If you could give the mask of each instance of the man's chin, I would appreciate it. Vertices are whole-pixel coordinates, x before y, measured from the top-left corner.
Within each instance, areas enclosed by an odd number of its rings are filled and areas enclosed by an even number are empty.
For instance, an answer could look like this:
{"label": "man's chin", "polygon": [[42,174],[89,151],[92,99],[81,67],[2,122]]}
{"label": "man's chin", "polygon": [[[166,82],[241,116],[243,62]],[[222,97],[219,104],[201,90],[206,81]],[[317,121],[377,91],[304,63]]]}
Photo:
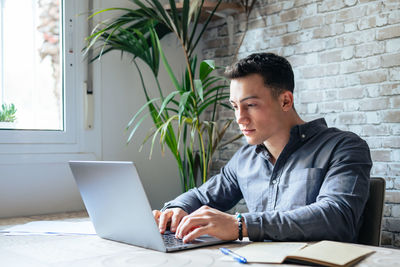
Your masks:
{"label": "man's chin", "polygon": [[246,137],[246,140],[249,145],[257,145],[261,143],[259,142],[258,142],[255,140],[251,138]]}

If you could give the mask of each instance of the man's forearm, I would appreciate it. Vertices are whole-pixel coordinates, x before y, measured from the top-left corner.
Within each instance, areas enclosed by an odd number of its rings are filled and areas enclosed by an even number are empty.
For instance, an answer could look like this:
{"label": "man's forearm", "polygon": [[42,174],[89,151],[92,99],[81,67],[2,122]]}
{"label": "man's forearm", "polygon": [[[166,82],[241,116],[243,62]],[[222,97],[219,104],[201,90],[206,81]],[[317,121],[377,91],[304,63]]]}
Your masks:
{"label": "man's forearm", "polygon": [[237,183],[233,181],[233,180],[221,175],[217,175],[209,179],[206,183],[205,183],[198,188],[194,188],[182,194],[173,200],[166,203],[163,209],[170,207],[179,207],[186,211],[189,214],[193,212],[202,206],[206,205],[217,209],[223,211],[229,210],[231,208],[243,197]]}
{"label": "man's forearm", "polygon": [[283,212],[276,211],[270,212],[247,213],[243,214],[245,221],[247,233],[250,240],[255,241],[271,240],[282,241],[304,241],[321,240],[326,239],[351,242],[357,237],[357,228],[358,218],[352,218],[350,210],[343,212],[343,209],[338,207],[336,203],[330,203],[326,201],[322,201],[308,206],[302,207],[295,210]]}

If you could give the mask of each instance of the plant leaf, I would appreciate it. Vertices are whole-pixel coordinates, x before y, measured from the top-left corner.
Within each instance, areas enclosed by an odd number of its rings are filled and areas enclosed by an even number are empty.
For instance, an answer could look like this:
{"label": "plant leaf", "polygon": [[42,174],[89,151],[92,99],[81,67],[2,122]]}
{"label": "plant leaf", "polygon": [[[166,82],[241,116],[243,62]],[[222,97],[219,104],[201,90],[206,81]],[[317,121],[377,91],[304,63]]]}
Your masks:
{"label": "plant leaf", "polygon": [[188,92],[186,92],[181,95],[179,106],[179,123],[181,122],[181,118],[183,113],[185,110],[186,104],[188,100],[189,96],[193,93],[190,91]]}
{"label": "plant leaf", "polygon": [[163,62],[167,72],[168,73],[170,78],[174,85],[177,90],[180,91],[182,90],[180,85],[175,76],[166,58],[159,40],[157,36],[156,39],[159,49],[159,53],[160,51],[161,58]]}
{"label": "plant leaf", "polygon": [[171,101],[175,96],[175,95],[179,94],[179,91],[175,91],[173,92],[172,92],[167,96],[163,102],[159,111],[158,116],[160,116],[162,112],[163,112],[166,107]]}
{"label": "plant leaf", "polygon": [[194,80],[195,87],[196,91],[198,94],[202,102],[203,101],[204,101],[203,89],[203,85],[201,80],[195,79],[197,80]]}
{"label": "plant leaf", "polygon": [[159,100],[161,98],[155,98],[145,103],[136,113],[129,122],[126,127],[126,130],[128,130],[132,124],[139,115],[143,110],[154,102]]}
{"label": "plant leaf", "polygon": [[149,114],[150,113],[146,114],[140,119],[131,132],[127,140],[127,144],[129,144],[131,139],[132,138],[139,127],[144,120]]}
{"label": "plant leaf", "polygon": [[215,70],[215,64],[214,60],[205,60],[200,63],[200,78],[202,81],[205,80],[208,75],[214,70]]}
{"label": "plant leaf", "polygon": [[182,16],[181,14],[182,19],[181,23],[182,35],[182,40],[183,38],[185,45],[187,42],[187,36],[188,30],[190,23],[191,18],[190,17],[190,2],[189,0],[185,0],[183,1]]}

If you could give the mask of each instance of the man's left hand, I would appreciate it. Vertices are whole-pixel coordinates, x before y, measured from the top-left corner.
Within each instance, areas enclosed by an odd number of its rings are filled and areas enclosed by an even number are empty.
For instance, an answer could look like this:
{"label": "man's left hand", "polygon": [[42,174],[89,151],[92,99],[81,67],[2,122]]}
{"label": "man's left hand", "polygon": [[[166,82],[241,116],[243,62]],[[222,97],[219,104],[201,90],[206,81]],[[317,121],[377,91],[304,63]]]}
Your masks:
{"label": "man's left hand", "polygon": [[218,238],[224,240],[236,240],[238,237],[238,223],[235,215],[228,214],[215,209],[211,208],[207,206],[203,206],[197,210],[189,215],[185,216],[180,223],[176,231],[176,237],[183,239],[184,244],[192,241],[199,236],[207,234]]}

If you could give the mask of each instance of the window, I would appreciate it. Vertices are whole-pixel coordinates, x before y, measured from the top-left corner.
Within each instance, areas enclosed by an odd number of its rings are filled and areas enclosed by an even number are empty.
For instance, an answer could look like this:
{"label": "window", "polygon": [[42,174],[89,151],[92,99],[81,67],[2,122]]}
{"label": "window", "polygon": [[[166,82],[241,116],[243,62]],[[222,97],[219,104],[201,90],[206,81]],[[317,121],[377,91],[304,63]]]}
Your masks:
{"label": "window", "polygon": [[[2,182],[0,189],[0,216],[7,217],[75,210],[82,208],[78,193],[68,166],[68,160],[93,160],[101,158],[101,133],[100,116],[95,117],[94,127],[87,129],[84,116],[85,104],[84,91],[87,72],[87,62],[82,56],[81,51],[87,31],[88,2],[79,0],[0,0],[1,13],[0,44],[0,80],[0,103],[15,104],[17,123],[12,126],[0,127],[0,170]],[[54,35],[47,34],[51,27],[44,27],[39,18],[41,14],[58,27],[59,34],[57,38],[57,29],[53,27]],[[100,92],[95,92],[92,99],[95,104],[90,107],[99,112]],[[45,6],[55,8],[60,13],[51,15],[45,14]],[[22,90],[17,93],[9,91],[11,81],[16,84],[13,90]],[[8,64],[17,64],[9,75]],[[13,23],[18,23],[13,30],[7,30]],[[14,47],[10,47],[9,38]],[[17,51],[12,55],[12,49]],[[12,75],[17,77],[12,81]],[[42,48],[51,43],[46,49]],[[29,120],[36,120],[35,124]],[[19,13],[15,14],[16,7]],[[57,87],[58,93],[54,93]],[[41,88],[46,85],[47,89]]]}
{"label": "window", "polygon": [[[84,45],[84,40],[88,33],[88,5],[92,0],[85,1],[75,0],[0,0],[0,110],[3,104],[10,108],[14,103],[16,122],[11,126],[0,126],[0,156],[12,154],[29,161],[26,155],[45,154],[54,153],[46,158],[54,159],[63,153],[91,153],[99,151],[99,146],[101,130],[99,115],[94,119],[98,125],[94,129],[86,126],[93,123],[85,113],[89,115],[99,111],[99,106],[93,103],[100,101],[100,92],[96,92],[88,101],[84,93],[88,70],[87,60],[84,59],[81,51]],[[85,102],[91,105],[85,106]]]}
{"label": "window", "polygon": [[0,102],[2,106],[3,120],[7,123],[0,124],[0,128],[35,130],[64,130],[63,75],[63,65],[62,48],[63,40],[59,37],[63,36],[62,9],[61,0],[0,0],[1,5],[0,26],[1,35],[0,50],[1,70],[0,75],[1,87]]}
{"label": "window", "polygon": [[[3,107],[10,108],[13,104],[16,110],[15,120],[12,124],[0,125],[0,144],[35,144],[35,148],[39,144],[76,144],[78,136],[77,130],[80,99],[76,95],[77,89],[82,88],[84,77],[79,76],[86,68],[80,51],[83,45],[83,40],[87,30],[86,17],[77,15],[84,13],[81,9],[88,7],[81,1],[43,0],[0,0],[1,9],[0,18],[1,30],[0,51],[0,103]],[[24,149],[33,152],[29,148]]]}
{"label": "window", "polygon": [[84,58],[81,51],[84,45],[84,39],[88,31],[87,17],[88,2],[76,0],[0,0],[0,110],[2,103],[10,108],[12,103],[17,110],[15,114],[16,120],[13,125],[2,126],[0,121],[0,153],[42,153],[46,152],[63,153],[94,151],[87,146],[95,147],[99,126],[95,130],[85,131],[83,114],[85,109],[84,105],[85,101],[83,92],[87,73],[87,62]]}

